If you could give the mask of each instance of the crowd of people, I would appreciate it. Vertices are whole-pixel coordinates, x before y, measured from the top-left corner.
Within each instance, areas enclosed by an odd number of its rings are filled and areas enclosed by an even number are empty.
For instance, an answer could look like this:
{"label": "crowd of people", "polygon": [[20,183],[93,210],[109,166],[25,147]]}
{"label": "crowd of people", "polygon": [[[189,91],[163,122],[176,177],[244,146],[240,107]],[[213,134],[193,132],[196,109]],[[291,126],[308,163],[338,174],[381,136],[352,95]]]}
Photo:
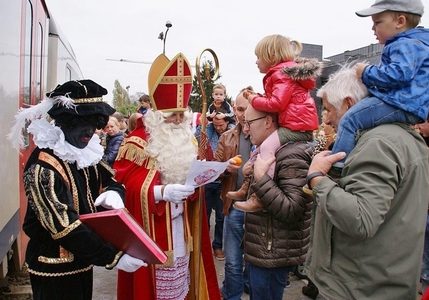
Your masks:
{"label": "crowd of people", "polygon": [[[263,91],[256,92],[248,85],[229,104],[225,84],[215,84],[207,114],[201,115],[196,130],[191,124],[194,115],[188,106],[192,85],[191,66],[181,52],[170,61],[162,54],[155,60],[150,72],[149,94],[139,98],[139,108],[127,119],[102,100],[107,90],[90,80],[70,81],[58,86],[38,105],[19,112],[11,136],[20,146],[22,129],[27,125],[36,147],[25,167],[23,179],[29,205],[24,222],[24,231],[30,238],[25,258],[35,299],[92,299],[92,265],[118,270],[117,299],[240,299],[245,291],[253,299],[281,300],[287,292],[288,276],[296,266],[304,264],[309,284],[303,288],[303,294],[314,299],[416,299],[418,288],[429,297],[429,234],[428,227],[429,161],[428,148],[429,76],[429,30],[417,27],[424,11],[420,0],[377,0],[371,7],[355,13],[361,17],[372,17],[375,36],[384,46],[380,65],[353,63],[342,66],[316,93],[322,100],[323,110],[319,112],[312,95],[323,66],[317,60],[301,58],[302,43],[279,34],[264,37],[255,47],[257,69],[263,74]],[[129,255],[105,242],[79,220],[79,215],[101,210],[126,209],[167,255],[165,264],[154,265]],[[227,168],[216,180],[199,188],[186,184],[186,176],[206,136],[208,140],[204,159],[227,163]],[[219,287],[213,259],[224,260],[224,280]],[[215,211],[213,239],[209,235],[211,214]],[[244,164],[235,163],[238,155]]]}

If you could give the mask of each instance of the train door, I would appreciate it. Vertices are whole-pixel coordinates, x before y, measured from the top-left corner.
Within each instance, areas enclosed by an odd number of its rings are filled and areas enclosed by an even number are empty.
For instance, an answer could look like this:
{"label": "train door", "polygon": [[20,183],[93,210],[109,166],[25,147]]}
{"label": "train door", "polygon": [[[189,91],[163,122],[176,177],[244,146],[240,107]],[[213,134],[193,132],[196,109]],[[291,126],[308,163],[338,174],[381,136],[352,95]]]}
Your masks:
{"label": "train door", "polygon": [[[40,0],[22,0],[21,54],[20,83],[19,103],[20,107],[25,107],[30,105],[34,105],[41,101],[45,92],[46,78],[47,49],[48,31],[48,20],[49,16],[46,7],[45,2]],[[19,194],[20,210],[20,227],[21,229],[27,206],[27,202],[22,182],[23,174],[23,169],[28,158],[34,148],[34,145],[28,135],[25,138],[26,146],[19,158],[19,184],[20,190]],[[23,260],[28,238],[21,232],[20,237],[17,244],[19,256],[19,260],[18,264],[22,265]]]}
{"label": "train door", "polygon": [[0,1],[0,47],[0,64],[1,68],[0,77],[0,101],[1,105],[0,114],[0,118],[3,124],[0,128],[0,156],[2,160],[0,176],[0,201],[1,205],[0,214],[0,279],[4,277],[7,272],[8,260],[10,256],[12,245],[17,245],[17,237],[20,231],[20,224],[19,215],[20,211],[19,190],[19,157],[18,152],[14,149],[6,138],[13,120],[13,116],[16,112],[19,105],[18,100],[21,87],[19,79],[20,75],[20,62],[21,54],[20,45],[21,27],[22,5],[21,1]]}

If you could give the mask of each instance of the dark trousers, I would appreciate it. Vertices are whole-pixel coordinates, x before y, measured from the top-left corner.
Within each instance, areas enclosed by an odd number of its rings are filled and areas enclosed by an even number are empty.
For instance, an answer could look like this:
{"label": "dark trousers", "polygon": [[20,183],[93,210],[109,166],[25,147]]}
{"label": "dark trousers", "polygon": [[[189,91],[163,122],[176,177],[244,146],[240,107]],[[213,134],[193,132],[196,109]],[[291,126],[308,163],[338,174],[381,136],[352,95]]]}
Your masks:
{"label": "dark trousers", "polygon": [[222,201],[220,197],[221,193],[221,182],[216,182],[208,183],[205,187],[205,197],[207,213],[208,223],[210,228],[210,219],[212,210],[216,211],[215,212],[215,223],[214,238],[212,244],[213,249],[222,249],[223,243],[222,241],[223,237],[223,230],[224,220],[223,209],[223,205]]}
{"label": "dark trousers", "polygon": [[93,278],[93,272],[92,269],[89,271],[66,276],[51,277],[45,276],[38,276],[30,273],[30,278],[34,300],[92,300]]}

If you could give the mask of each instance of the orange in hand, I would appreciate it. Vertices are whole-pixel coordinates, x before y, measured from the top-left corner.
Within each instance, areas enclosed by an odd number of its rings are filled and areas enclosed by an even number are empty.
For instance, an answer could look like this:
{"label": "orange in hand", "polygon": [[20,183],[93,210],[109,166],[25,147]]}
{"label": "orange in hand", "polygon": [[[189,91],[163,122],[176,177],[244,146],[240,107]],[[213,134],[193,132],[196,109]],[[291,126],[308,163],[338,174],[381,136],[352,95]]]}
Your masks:
{"label": "orange in hand", "polygon": [[241,155],[238,155],[234,156],[234,157],[230,159],[230,162],[235,165],[240,166],[242,164],[242,160]]}

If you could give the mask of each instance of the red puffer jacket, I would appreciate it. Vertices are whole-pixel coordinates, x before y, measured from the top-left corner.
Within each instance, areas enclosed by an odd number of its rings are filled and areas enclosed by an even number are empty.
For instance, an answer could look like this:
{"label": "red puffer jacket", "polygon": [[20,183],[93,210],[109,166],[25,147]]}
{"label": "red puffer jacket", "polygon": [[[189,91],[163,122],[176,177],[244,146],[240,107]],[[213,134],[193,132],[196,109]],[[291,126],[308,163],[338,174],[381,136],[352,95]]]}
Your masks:
{"label": "red puffer jacket", "polygon": [[252,106],[256,109],[261,111],[278,113],[280,127],[285,127],[294,131],[311,131],[318,128],[318,118],[316,106],[314,101],[309,92],[315,88],[315,79],[320,75],[321,69],[319,62],[315,59],[300,58],[294,61],[283,62],[271,68],[266,74],[263,80],[265,95],[259,95],[252,100]]}

